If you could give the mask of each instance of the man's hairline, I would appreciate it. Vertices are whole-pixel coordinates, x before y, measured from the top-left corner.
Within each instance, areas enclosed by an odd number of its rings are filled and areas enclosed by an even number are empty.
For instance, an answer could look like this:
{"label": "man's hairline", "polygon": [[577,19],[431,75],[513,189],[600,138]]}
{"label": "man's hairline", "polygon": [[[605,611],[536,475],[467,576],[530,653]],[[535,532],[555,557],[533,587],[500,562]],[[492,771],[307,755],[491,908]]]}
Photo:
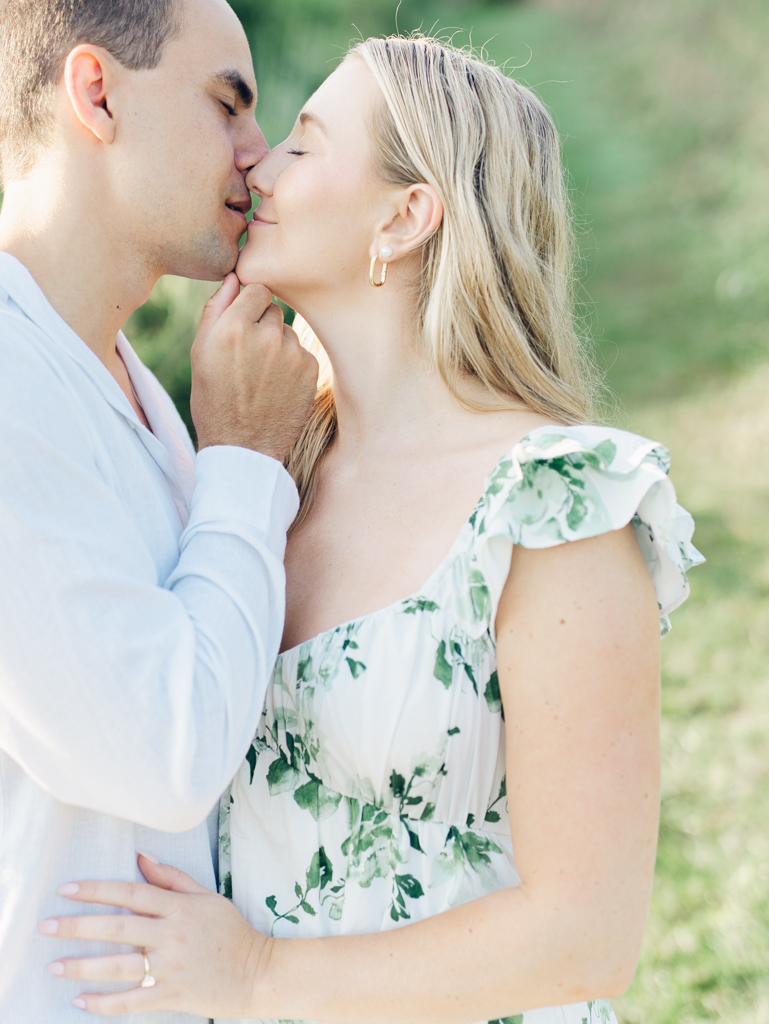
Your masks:
{"label": "man's hairline", "polygon": [[[255,79],[253,87],[246,80],[242,72],[236,66],[230,66],[210,75],[209,81],[232,88],[245,108],[255,107],[258,96],[258,87]],[[178,20],[175,31],[171,32],[165,42],[160,64],[164,60],[167,44],[184,33],[184,13],[187,6],[188,0],[173,0],[178,13]],[[235,15],[242,29],[242,21]]]}

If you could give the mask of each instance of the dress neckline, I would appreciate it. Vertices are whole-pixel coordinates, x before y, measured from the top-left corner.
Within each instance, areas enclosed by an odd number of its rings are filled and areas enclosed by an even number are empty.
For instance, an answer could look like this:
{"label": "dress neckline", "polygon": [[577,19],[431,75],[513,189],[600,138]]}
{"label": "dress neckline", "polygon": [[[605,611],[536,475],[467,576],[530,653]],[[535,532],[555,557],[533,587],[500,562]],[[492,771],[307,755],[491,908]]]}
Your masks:
{"label": "dress neckline", "polygon": [[490,481],[503,461],[510,458],[515,449],[540,432],[568,429],[566,425],[546,425],[534,429],[525,435],[509,450],[502,454],[485,478],[482,492],[477,501],[470,515],[465,521],[449,550],[422,586],[412,593],[385,606],[347,620],[321,631],[305,640],[279,653],[275,665],[286,656],[292,654],[305,645],[313,643],[330,634],[371,618],[391,612],[403,605],[424,596],[443,574],[456,556],[466,535],[471,527],[478,510],[488,491]]}

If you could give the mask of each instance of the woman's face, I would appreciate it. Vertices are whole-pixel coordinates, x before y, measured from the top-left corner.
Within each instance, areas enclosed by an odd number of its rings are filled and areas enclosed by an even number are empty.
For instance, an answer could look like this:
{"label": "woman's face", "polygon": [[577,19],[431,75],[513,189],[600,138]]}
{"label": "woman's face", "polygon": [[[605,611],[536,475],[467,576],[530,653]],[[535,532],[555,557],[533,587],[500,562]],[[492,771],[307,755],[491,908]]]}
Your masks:
{"label": "woman's face", "polygon": [[280,298],[297,308],[357,287],[368,287],[370,253],[377,250],[377,229],[392,218],[392,205],[386,201],[391,190],[378,181],[373,170],[369,129],[370,120],[381,95],[371,72],[360,59],[349,58],[331,75],[305,105],[289,138],[269,153],[247,176],[248,187],[261,198],[236,268],[242,283],[263,283]]}

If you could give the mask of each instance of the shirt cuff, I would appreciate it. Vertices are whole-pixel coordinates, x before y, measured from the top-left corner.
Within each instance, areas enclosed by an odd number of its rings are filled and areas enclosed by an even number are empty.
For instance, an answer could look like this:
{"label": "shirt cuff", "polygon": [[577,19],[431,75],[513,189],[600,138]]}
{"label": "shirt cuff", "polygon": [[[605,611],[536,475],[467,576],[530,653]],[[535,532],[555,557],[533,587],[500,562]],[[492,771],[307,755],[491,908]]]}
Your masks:
{"label": "shirt cuff", "polygon": [[273,458],[252,450],[235,446],[216,445],[204,448],[198,453],[195,463],[195,484],[188,530],[205,522],[228,520],[240,521],[264,534],[271,546],[284,551],[286,534],[299,509],[299,497],[294,481],[280,462]]}

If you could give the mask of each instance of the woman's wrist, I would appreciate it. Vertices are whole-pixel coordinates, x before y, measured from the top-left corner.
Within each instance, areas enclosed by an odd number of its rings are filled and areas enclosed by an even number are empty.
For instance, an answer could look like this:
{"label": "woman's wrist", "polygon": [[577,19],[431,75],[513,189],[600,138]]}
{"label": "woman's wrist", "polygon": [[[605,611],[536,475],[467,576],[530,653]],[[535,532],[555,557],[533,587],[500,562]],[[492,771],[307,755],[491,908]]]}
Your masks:
{"label": "woman's wrist", "polygon": [[255,929],[251,929],[249,948],[247,952],[247,964],[242,976],[248,980],[248,989],[245,995],[245,1011],[243,1016],[258,1018],[280,1017],[279,1013],[272,1013],[274,1008],[270,1005],[273,1001],[274,987],[270,981],[270,968],[277,943],[289,940],[277,940],[260,932]]}
{"label": "woman's wrist", "polygon": [[341,937],[287,938],[272,938],[257,932],[258,942],[254,943],[251,954],[249,1011],[244,1016],[260,1019],[281,1020],[310,1018],[312,1013],[329,1009],[327,1001],[336,991],[336,985],[327,986],[333,974],[338,973]]}

